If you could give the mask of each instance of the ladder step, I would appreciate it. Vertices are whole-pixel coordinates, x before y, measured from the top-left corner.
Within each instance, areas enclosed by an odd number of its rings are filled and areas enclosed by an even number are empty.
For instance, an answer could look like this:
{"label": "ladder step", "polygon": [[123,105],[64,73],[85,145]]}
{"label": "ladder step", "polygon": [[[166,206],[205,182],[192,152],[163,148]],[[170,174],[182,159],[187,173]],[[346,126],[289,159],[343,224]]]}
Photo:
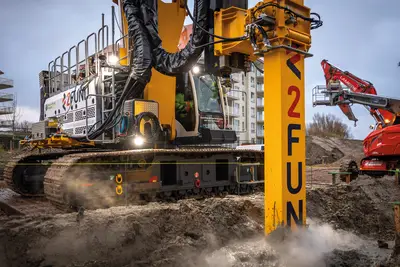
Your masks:
{"label": "ladder step", "polygon": [[326,105],[330,106],[331,104],[332,103],[328,100],[316,100],[318,101],[314,101],[313,104],[314,106],[321,105]]}

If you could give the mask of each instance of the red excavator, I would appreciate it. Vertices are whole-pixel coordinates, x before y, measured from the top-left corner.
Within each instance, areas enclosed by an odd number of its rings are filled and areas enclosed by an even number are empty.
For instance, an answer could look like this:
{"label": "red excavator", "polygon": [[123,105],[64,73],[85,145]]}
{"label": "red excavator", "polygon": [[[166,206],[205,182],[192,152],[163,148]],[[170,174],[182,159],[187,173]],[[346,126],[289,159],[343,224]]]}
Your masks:
{"label": "red excavator", "polygon": [[352,104],[360,104],[367,108],[375,121],[375,126],[371,126],[372,132],[363,140],[363,146],[365,157],[361,160],[359,169],[355,160],[351,160],[342,164],[341,171],[352,173],[351,178],[354,179],[360,174],[366,174],[373,177],[381,177],[385,175],[394,175],[391,171],[400,168],[400,99],[378,96],[376,90],[371,82],[362,79],[347,71],[344,71],[330,64],[327,60],[323,60],[321,63],[326,81],[326,86],[318,86],[313,89],[313,106],[321,105],[330,106],[338,105],[343,112],[348,118],[356,123],[358,120],[355,116],[351,108]]}

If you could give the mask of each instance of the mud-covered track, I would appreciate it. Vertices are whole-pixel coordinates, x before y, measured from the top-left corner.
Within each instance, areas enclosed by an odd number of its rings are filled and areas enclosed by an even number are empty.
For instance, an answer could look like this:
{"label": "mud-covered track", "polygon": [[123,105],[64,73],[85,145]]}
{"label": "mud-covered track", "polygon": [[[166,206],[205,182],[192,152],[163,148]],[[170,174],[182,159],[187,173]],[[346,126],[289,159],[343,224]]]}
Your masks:
{"label": "mud-covered track", "polygon": [[[152,149],[103,152],[92,152],[66,155],[56,160],[47,171],[44,181],[44,191],[47,199],[58,208],[63,210],[67,210],[71,207],[70,196],[66,191],[71,179],[79,180],[84,178],[84,172],[92,172],[91,167],[102,166],[110,166],[110,171],[113,166],[135,165],[141,160],[150,160],[150,166],[152,163],[152,159],[159,157],[167,158],[179,157],[187,159],[191,159],[192,163],[199,159],[211,157],[217,155],[225,155],[235,157],[240,157],[243,162],[263,163],[263,152],[252,150],[241,150],[217,148],[202,148],[190,149],[186,148],[184,149]],[[148,183],[137,183],[134,187],[144,186],[143,191],[150,190],[152,186],[157,192],[157,182],[153,185]],[[214,188],[209,188],[210,194],[213,189],[221,190],[219,185]],[[229,162],[229,164],[237,164],[237,162]],[[85,180],[80,180],[84,183],[88,182]],[[103,195],[101,198],[108,197]],[[200,189],[199,193],[203,193]],[[92,196],[84,196],[90,198]]]}
{"label": "mud-covered track", "polygon": [[[6,165],[3,172],[3,178],[8,188],[21,195],[28,197],[34,197],[45,196],[43,189],[43,182],[44,174],[52,162],[53,161],[63,156],[75,153],[83,153],[87,150],[61,150],[59,149],[54,151],[40,151],[36,150],[22,153],[11,158]],[[41,181],[28,181],[33,178],[28,176],[37,176],[41,177]],[[46,160],[46,164],[42,163]],[[40,171],[38,173],[39,167]]]}

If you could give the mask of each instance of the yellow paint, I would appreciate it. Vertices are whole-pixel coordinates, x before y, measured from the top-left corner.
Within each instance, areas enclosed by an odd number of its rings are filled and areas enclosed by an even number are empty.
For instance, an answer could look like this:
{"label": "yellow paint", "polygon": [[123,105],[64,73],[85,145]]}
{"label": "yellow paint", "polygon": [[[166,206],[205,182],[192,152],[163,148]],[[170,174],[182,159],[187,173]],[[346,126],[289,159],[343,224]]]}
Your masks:
{"label": "yellow paint", "polygon": [[116,194],[118,195],[122,195],[123,193],[123,189],[122,185],[117,185],[116,188]]}
{"label": "yellow paint", "polygon": [[[267,109],[264,113],[264,119],[265,125],[268,125],[264,133],[266,151],[265,158],[265,229],[266,233],[270,233],[280,225],[288,225],[288,207],[292,204],[296,215],[300,217],[300,211],[299,202],[302,202],[302,222],[304,226],[306,222],[306,202],[305,151],[304,82],[304,58],[302,55],[300,61],[294,65],[301,71],[301,80],[291,71],[287,65],[287,60],[296,54],[291,52],[288,56],[285,49],[280,49],[269,53],[264,56],[264,66],[265,70],[264,77],[264,91],[266,96],[264,99],[264,105]],[[295,194],[290,193],[288,189],[288,181],[287,164],[289,161],[291,165],[291,186],[296,192],[299,186],[298,177],[298,163],[300,162],[302,167],[301,178],[302,185],[300,190]],[[299,114],[299,118],[289,116],[289,111],[295,100],[296,96],[295,92],[289,93],[289,87],[296,86],[300,93],[298,102],[293,111],[295,114]],[[292,129],[292,138],[298,138],[298,142],[292,139],[292,155],[288,155],[289,137],[289,125],[300,125],[300,130]],[[291,216],[291,225],[294,230],[297,226]],[[268,112],[270,110],[275,112]]]}
{"label": "yellow paint", "polygon": [[[310,9],[304,6],[304,0],[265,0],[260,2],[246,13],[242,10],[235,8],[224,9],[215,14],[215,32],[226,37],[237,37],[244,34],[245,25],[251,23],[253,16],[257,18],[262,13],[275,18],[275,25],[265,27],[271,46],[265,46],[260,32],[257,37],[257,54],[264,57],[264,91],[266,96],[264,100],[264,122],[266,126],[264,131],[265,145],[265,163],[264,167],[265,183],[265,230],[267,234],[273,231],[278,227],[290,225],[294,230],[299,225],[305,225],[306,221],[305,137],[304,82],[304,56],[291,52],[288,48],[293,47],[306,53],[309,49],[311,44],[310,23],[301,19],[297,19],[296,23],[288,23],[290,16],[286,11],[275,6],[265,6],[265,4],[270,3],[288,8],[306,17],[310,17]],[[242,53],[248,55],[250,60],[254,60],[253,49],[248,39],[241,41],[214,45],[216,56],[229,55],[234,52]]]}
{"label": "yellow paint", "polygon": [[122,26],[122,36],[128,36],[123,39],[123,47],[126,48],[128,47],[129,40],[128,33],[128,25],[124,10],[123,9],[124,0],[119,0],[120,4],[119,3],[120,11],[120,19]]}
{"label": "yellow paint", "polygon": [[121,184],[123,181],[122,175],[121,174],[117,174],[115,178],[115,180],[117,184]]}
{"label": "yellow paint", "polygon": [[[172,135],[171,139],[175,139],[175,104],[176,82],[176,78],[167,76],[160,73],[153,69],[152,72],[152,77],[150,82],[147,86],[145,92],[145,99],[149,100],[153,100],[159,103],[159,119],[162,124],[170,125]],[[162,45],[165,50],[172,53],[177,52],[180,35],[182,30],[185,17],[185,9],[180,7],[180,2],[165,3],[160,0],[158,1],[159,17],[158,25],[159,34],[162,40]]]}
{"label": "yellow paint", "polygon": [[65,134],[61,134],[59,135],[55,135],[48,138],[43,139],[39,140],[22,140],[20,141],[20,145],[24,145],[24,146],[28,145],[32,148],[76,148],[92,146],[93,148],[96,144],[92,141],[88,142],[81,142],[74,139]]}
{"label": "yellow paint", "polygon": [[127,49],[125,48],[119,48],[119,54],[120,62],[119,60],[120,65],[127,66],[128,66],[128,61],[129,57],[127,57]]}
{"label": "yellow paint", "polygon": [[[170,125],[171,129],[171,140],[175,139],[175,102],[176,78],[163,75],[152,68],[152,77],[150,82],[146,87],[144,94],[144,99],[149,100],[153,100],[159,103],[159,119],[161,124]],[[174,1],[171,3],[165,3],[160,0],[158,0],[158,32],[161,38],[163,48],[167,51],[173,53],[177,52],[180,35],[182,30],[186,13],[181,1]],[[128,34],[127,21],[125,15],[121,8],[121,15],[123,19],[123,25],[124,33]],[[128,43],[125,39],[124,44]]]}
{"label": "yellow paint", "polygon": [[[305,139],[304,78],[304,56],[283,48],[270,49],[279,46],[294,47],[300,50],[307,52],[311,46],[310,23],[298,18],[297,24],[287,23],[289,16],[284,10],[272,6],[264,7],[257,11],[256,9],[268,3],[272,3],[287,7],[306,17],[310,17],[310,9],[304,6],[304,0],[264,0],[247,12],[246,22],[250,23],[254,12],[255,17],[263,13],[275,18],[275,27],[266,27],[271,47],[264,46],[259,35],[257,39],[258,49],[263,50],[264,62],[264,91],[266,96],[264,100],[264,122],[266,126],[264,131],[265,155],[264,173],[265,177],[265,231],[268,235],[278,227],[290,225],[292,229],[296,229],[299,225],[306,225],[306,215]],[[223,46],[218,53],[225,55],[234,52],[248,54],[253,53],[246,50],[245,43],[250,41],[246,40],[239,46],[224,50]]]}
{"label": "yellow paint", "polygon": [[[215,12],[214,17],[214,30],[216,35],[232,38],[241,37],[245,35],[246,25],[246,19],[248,15],[247,10],[235,7],[229,7],[229,8],[220,10],[219,12]],[[249,41],[236,41],[234,42],[228,42],[218,43],[214,45],[214,53],[216,56],[225,55],[229,55],[234,52],[239,52],[251,56],[254,61],[256,58],[253,54],[253,50],[251,45]],[[222,39],[215,38],[214,41],[218,41]]]}

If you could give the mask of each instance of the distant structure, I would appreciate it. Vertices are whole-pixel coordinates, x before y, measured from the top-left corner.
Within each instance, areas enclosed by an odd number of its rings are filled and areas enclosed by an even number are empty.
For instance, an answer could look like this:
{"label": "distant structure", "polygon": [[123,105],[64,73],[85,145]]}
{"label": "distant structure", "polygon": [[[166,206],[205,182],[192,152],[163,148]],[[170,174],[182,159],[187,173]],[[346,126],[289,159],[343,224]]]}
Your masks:
{"label": "distant structure", "polygon": [[[15,109],[14,94],[9,92],[0,92],[0,129],[9,128],[14,128],[14,121],[15,119],[13,115]],[[2,77],[3,76],[4,72],[0,70],[0,90],[9,89],[14,87],[13,84],[13,80]]]}

